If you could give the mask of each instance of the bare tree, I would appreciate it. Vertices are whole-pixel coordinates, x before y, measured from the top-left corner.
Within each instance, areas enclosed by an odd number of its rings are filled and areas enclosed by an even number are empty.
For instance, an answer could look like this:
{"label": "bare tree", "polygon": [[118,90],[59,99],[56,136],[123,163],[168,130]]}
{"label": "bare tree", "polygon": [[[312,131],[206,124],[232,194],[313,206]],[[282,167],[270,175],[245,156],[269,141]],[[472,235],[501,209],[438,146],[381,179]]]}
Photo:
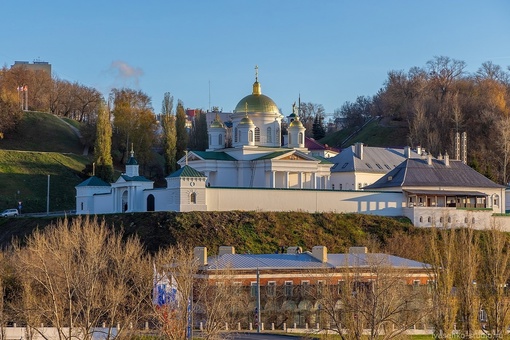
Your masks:
{"label": "bare tree", "polygon": [[508,325],[510,321],[510,302],[508,296],[508,284],[510,276],[510,242],[507,234],[501,231],[499,227],[493,223],[486,232],[482,234],[481,250],[482,252],[479,278],[477,281],[477,288],[480,294],[481,306],[486,315],[487,320],[483,331],[487,336],[495,338],[504,338],[508,333]]}
{"label": "bare tree", "polygon": [[430,270],[430,278],[431,284],[430,286],[432,298],[432,308],[431,321],[434,328],[434,335],[439,337],[448,336],[452,334],[457,313],[457,303],[456,298],[453,292],[455,275],[455,236],[452,230],[445,228],[438,228],[434,227],[431,229],[428,252],[428,258],[427,262],[431,265]]}
{"label": "bare tree", "polygon": [[391,339],[399,336],[409,328],[422,320],[427,314],[429,309],[426,303],[426,291],[423,286],[413,286],[409,281],[405,266],[400,267],[390,263],[387,254],[368,254],[363,259],[359,257],[359,263],[350,266],[346,265],[346,270],[341,273],[325,273],[321,280],[324,284],[317,284],[312,292],[313,296],[320,308],[320,313],[324,314],[333,325],[333,329],[339,334],[342,339]]}
{"label": "bare tree", "polygon": [[155,265],[157,273],[164,273],[163,277],[167,277],[175,286],[176,294],[173,301],[166,301],[162,304],[153,304],[153,314],[157,322],[161,333],[165,338],[175,340],[187,338],[187,332],[191,332],[191,325],[194,306],[196,301],[194,287],[197,283],[196,276],[199,267],[194,255],[193,250],[188,247],[179,244],[178,246],[165,249],[160,251],[155,257]]}
{"label": "bare tree", "polygon": [[[13,261],[22,287],[22,297],[17,309],[18,316],[26,322],[27,326],[33,334],[43,322],[57,328],[59,339],[91,339],[95,328],[104,323],[107,328],[105,339],[110,339],[129,331],[129,325],[135,325],[147,316],[150,304],[151,271],[150,262],[137,238],[123,239],[123,234],[115,232],[107,227],[104,222],[79,217],[71,221],[67,219],[60,221],[56,224],[35,232],[28,237],[26,246],[15,245]],[[116,324],[121,326],[115,335]]]}

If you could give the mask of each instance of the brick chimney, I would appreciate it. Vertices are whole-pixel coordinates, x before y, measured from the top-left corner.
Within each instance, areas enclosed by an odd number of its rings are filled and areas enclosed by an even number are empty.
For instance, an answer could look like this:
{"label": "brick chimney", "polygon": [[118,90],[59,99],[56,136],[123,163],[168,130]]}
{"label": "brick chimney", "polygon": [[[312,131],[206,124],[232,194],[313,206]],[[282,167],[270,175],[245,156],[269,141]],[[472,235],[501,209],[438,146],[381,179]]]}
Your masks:
{"label": "brick chimney", "polygon": [[329,260],[328,259],[327,247],[323,246],[314,246],[312,249],[312,256],[317,259],[323,263],[325,263]]}
{"label": "brick chimney", "polygon": [[219,249],[218,256],[220,256],[228,254],[235,254],[235,247],[231,246],[220,246]]}
{"label": "brick chimney", "polygon": [[352,254],[364,254],[368,253],[368,248],[366,247],[350,247],[349,249],[349,253]]}
{"label": "brick chimney", "polygon": [[194,256],[197,261],[199,266],[205,266],[208,264],[207,261],[207,248],[205,247],[195,247],[194,250]]}
{"label": "brick chimney", "polygon": [[363,158],[363,144],[362,142],[358,142],[353,146],[355,146],[354,150],[355,152],[355,156],[362,160]]}

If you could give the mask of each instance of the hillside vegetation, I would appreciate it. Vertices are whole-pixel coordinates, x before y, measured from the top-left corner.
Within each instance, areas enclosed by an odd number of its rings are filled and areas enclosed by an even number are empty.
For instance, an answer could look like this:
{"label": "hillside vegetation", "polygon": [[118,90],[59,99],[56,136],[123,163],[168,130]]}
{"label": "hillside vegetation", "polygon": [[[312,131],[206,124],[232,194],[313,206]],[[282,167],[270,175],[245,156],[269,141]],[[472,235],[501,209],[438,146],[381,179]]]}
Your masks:
{"label": "hillside vegetation", "polygon": [[[297,212],[251,212],[234,211],[230,212],[195,212],[183,213],[167,212],[116,214],[98,216],[111,226],[124,229],[125,236],[138,235],[148,251],[155,252],[160,248],[179,243],[191,246],[206,246],[211,254],[216,253],[219,246],[228,245],[235,246],[237,253],[271,253],[288,246],[302,246],[304,250],[309,250],[316,245],[326,245],[329,252],[345,252],[351,246],[368,246],[373,249],[375,244],[386,245],[390,239],[399,234],[423,234],[426,230],[413,227],[408,220],[357,214],[339,214],[327,213],[313,214]],[[56,223],[57,218],[12,218],[8,219],[0,219],[0,245],[4,247],[10,244],[13,238],[22,239],[36,228],[43,228],[52,223]],[[416,249],[412,249],[417,254],[421,253]]]}
{"label": "hillside vegetation", "polygon": [[48,188],[48,174],[50,177],[50,211],[70,210],[75,208],[75,186],[85,179],[82,176],[82,171],[90,160],[82,155],[83,149],[79,139],[68,125],[51,114],[34,112],[26,112],[23,120],[14,132],[4,139],[0,140],[0,210],[17,207],[20,200],[23,206],[22,212],[26,213],[46,211]]}

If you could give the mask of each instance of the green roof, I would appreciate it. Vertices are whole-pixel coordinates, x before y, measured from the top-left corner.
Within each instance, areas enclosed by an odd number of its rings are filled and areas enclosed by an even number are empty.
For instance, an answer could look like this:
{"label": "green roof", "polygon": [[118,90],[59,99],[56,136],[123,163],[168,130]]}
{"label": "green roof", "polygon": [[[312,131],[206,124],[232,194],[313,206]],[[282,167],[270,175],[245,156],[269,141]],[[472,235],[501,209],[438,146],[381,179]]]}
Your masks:
{"label": "green roof", "polygon": [[95,176],[93,176],[89,178],[76,186],[78,187],[82,187],[91,186],[95,187],[100,186],[111,186],[110,184],[106,182]]}
{"label": "green roof", "polygon": [[224,152],[217,152],[197,151],[192,151],[192,153],[193,153],[201,158],[208,160],[217,160],[232,161],[236,161],[236,159]]}
{"label": "green roof", "polygon": [[143,176],[133,176],[133,177],[125,175],[121,175],[121,176],[124,180],[128,182],[129,181],[138,181],[147,182],[151,182],[151,181]]}
{"label": "green roof", "polygon": [[320,161],[319,165],[320,164],[333,164],[335,163],[326,158],[319,156],[315,156],[313,157]]}
{"label": "green roof", "polygon": [[126,164],[127,165],[138,165],[138,163],[136,159],[135,159],[132,155]]}
{"label": "green roof", "polygon": [[200,177],[198,178],[206,177],[204,174],[187,165],[184,166],[184,167],[166,177],[168,178],[187,177],[193,177],[195,178]]}

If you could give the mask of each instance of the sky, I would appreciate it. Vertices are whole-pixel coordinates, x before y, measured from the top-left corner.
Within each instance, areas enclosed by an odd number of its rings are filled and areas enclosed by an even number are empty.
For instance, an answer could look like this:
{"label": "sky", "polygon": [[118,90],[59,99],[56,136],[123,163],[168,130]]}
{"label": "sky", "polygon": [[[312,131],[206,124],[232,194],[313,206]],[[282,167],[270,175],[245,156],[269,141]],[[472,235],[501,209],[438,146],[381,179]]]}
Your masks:
{"label": "sky", "polygon": [[3,0],[0,5],[0,11],[4,13],[0,22],[0,65],[9,67],[16,61],[46,61],[52,64],[53,76],[95,88],[106,96],[111,89],[124,87],[140,90],[150,96],[155,113],[160,113],[164,93],[169,92],[187,108],[209,109],[214,106],[230,113],[242,98],[252,92],[256,64],[263,95],[271,97],[286,116],[291,113],[293,103],[298,101],[322,104],[327,114],[331,114],[346,102],[354,102],[358,96],[373,96],[383,87],[389,71],[396,70],[408,71],[412,67],[423,67],[436,56],[445,56],[466,62],[466,72],[475,73],[483,62],[490,61],[506,69],[510,64],[510,1],[438,0],[417,1],[405,0],[196,0],[149,0],[139,1],[95,0],[79,1],[59,0],[15,1]]}

